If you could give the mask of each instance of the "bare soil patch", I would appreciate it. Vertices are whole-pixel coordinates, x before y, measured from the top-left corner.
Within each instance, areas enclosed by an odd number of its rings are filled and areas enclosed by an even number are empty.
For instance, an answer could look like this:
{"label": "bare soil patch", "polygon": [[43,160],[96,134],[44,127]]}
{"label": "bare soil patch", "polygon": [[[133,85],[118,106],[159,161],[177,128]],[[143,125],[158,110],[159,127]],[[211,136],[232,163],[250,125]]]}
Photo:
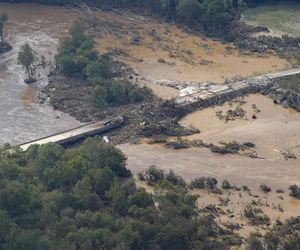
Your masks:
{"label": "bare soil patch", "polygon": [[[135,78],[144,80],[143,82],[150,86],[162,80],[171,80],[204,82],[207,81],[221,83],[228,79],[243,77],[277,71],[290,65],[285,59],[281,59],[273,53],[265,54],[266,55],[244,52],[242,53],[231,44],[222,44],[221,42],[208,39],[200,35],[191,34],[188,30],[184,30],[171,23],[162,23],[149,17],[145,17],[122,11],[103,11],[101,12],[95,12],[92,22],[92,31],[97,40],[99,51],[110,53],[114,57],[132,66],[136,73]],[[172,97],[174,92],[169,89],[158,89],[154,87],[155,92],[160,96],[166,98]]]}

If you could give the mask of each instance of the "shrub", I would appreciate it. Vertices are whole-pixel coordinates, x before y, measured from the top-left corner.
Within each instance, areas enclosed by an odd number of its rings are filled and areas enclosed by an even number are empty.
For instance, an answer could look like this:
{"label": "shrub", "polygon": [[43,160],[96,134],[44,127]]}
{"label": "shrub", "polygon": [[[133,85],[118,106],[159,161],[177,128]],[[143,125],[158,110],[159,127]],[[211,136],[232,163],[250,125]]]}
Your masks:
{"label": "shrub", "polygon": [[231,189],[232,187],[232,186],[228,180],[224,180],[222,183],[222,188],[225,189]]}
{"label": "shrub", "polygon": [[271,188],[268,186],[264,184],[261,184],[260,187],[261,190],[265,193],[271,192]]}
{"label": "shrub", "polygon": [[255,225],[267,224],[270,222],[270,218],[266,215],[265,215],[261,209],[252,207],[253,206],[248,205],[244,210],[244,216],[249,219],[252,224]]}
{"label": "shrub", "polygon": [[134,84],[127,80],[109,80],[101,79],[94,87],[91,94],[91,100],[93,109],[101,109],[107,106],[117,106],[132,103],[140,102],[147,99],[151,99],[153,95],[150,89],[146,87],[141,87],[136,84]]}
{"label": "shrub", "polygon": [[263,250],[265,249],[262,242],[258,237],[253,234],[252,233],[248,239],[247,240],[247,244],[248,242],[246,249],[247,250]]}
{"label": "shrub", "polygon": [[296,197],[294,198],[299,198],[300,200],[300,188],[295,184],[296,185],[291,185],[289,188],[290,191],[291,189],[290,196]]}
{"label": "shrub", "polygon": [[170,170],[168,174],[166,176],[166,180],[167,180],[172,184],[176,186],[186,187],[186,183],[182,177],[178,175],[177,176],[173,170]]}
{"label": "shrub", "polygon": [[160,57],[157,61],[158,63],[162,63],[162,64],[166,63],[165,59],[161,58]]}
{"label": "shrub", "polygon": [[218,183],[216,179],[211,177],[198,177],[200,178],[196,178],[192,179],[190,184],[189,187],[193,189],[193,188],[206,189],[211,191],[215,193],[220,193],[221,195],[222,191],[217,187],[217,183]]}
{"label": "shrub", "polygon": [[154,185],[161,180],[164,180],[164,171],[160,169],[159,170],[156,166],[152,165],[146,170],[144,176],[147,184],[152,186]]}

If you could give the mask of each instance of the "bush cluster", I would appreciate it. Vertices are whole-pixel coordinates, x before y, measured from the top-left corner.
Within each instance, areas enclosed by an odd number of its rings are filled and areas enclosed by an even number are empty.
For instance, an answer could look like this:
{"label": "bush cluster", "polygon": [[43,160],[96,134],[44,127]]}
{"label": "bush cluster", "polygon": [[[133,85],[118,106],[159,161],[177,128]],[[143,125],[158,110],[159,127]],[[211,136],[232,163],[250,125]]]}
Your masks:
{"label": "bush cluster", "polygon": [[146,87],[141,87],[126,80],[119,80],[113,79],[113,70],[115,63],[107,54],[99,55],[95,48],[95,42],[93,38],[86,33],[84,25],[78,20],[72,27],[69,32],[69,36],[61,40],[60,44],[58,48],[58,53],[55,58],[57,68],[65,77],[79,78],[83,79],[93,85],[92,91],[90,97],[91,103],[93,110],[98,110],[110,106],[115,106],[139,102],[152,97],[152,92]]}
{"label": "bush cluster", "polygon": [[153,186],[160,182],[165,180],[175,186],[178,186],[184,188],[187,186],[186,182],[184,181],[182,177],[176,174],[175,173],[173,170],[171,170],[166,174],[165,175],[164,171],[158,168],[154,165],[151,165],[146,171],[138,173],[138,178],[143,181],[146,181],[147,184],[151,186]]}

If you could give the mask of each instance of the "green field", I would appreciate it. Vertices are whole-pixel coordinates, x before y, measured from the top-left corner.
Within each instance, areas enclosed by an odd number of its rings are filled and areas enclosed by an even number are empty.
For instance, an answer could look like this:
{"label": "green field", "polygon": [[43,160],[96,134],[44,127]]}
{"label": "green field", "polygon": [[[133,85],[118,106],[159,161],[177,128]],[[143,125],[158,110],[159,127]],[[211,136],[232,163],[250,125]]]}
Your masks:
{"label": "green field", "polygon": [[293,36],[300,36],[300,4],[290,3],[291,4],[284,3],[286,4],[263,5],[256,8],[250,8],[246,10],[242,17],[242,20],[251,25],[258,26],[262,26],[266,27],[270,29],[272,35],[279,36],[286,34]]}

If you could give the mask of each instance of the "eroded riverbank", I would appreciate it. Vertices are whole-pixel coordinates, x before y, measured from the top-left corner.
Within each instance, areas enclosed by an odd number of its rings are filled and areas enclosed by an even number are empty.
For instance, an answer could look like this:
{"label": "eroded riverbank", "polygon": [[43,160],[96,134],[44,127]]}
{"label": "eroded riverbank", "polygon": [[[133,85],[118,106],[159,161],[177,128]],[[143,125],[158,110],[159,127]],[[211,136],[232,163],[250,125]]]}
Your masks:
{"label": "eroded riverbank", "polygon": [[276,72],[291,66],[288,61],[279,57],[271,51],[265,54],[253,53],[248,51],[240,52],[232,43],[225,44],[219,41],[207,38],[201,35],[192,34],[188,30],[178,27],[173,23],[164,23],[156,20],[150,17],[140,16],[127,11],[117,11],[94,12],[94,17],[89,21],[93,23],[91,31],[96,38],[99,51],[108,52],[116,59],[124,62],[132,67],[136,73],[133,78],[153,89],[158,96],[166,99],[174,97],[176,94],[172,88],[158,85],[164,81],[207,82],[223,83],[227,80],[246,77],[263,74],[269,72]]}

